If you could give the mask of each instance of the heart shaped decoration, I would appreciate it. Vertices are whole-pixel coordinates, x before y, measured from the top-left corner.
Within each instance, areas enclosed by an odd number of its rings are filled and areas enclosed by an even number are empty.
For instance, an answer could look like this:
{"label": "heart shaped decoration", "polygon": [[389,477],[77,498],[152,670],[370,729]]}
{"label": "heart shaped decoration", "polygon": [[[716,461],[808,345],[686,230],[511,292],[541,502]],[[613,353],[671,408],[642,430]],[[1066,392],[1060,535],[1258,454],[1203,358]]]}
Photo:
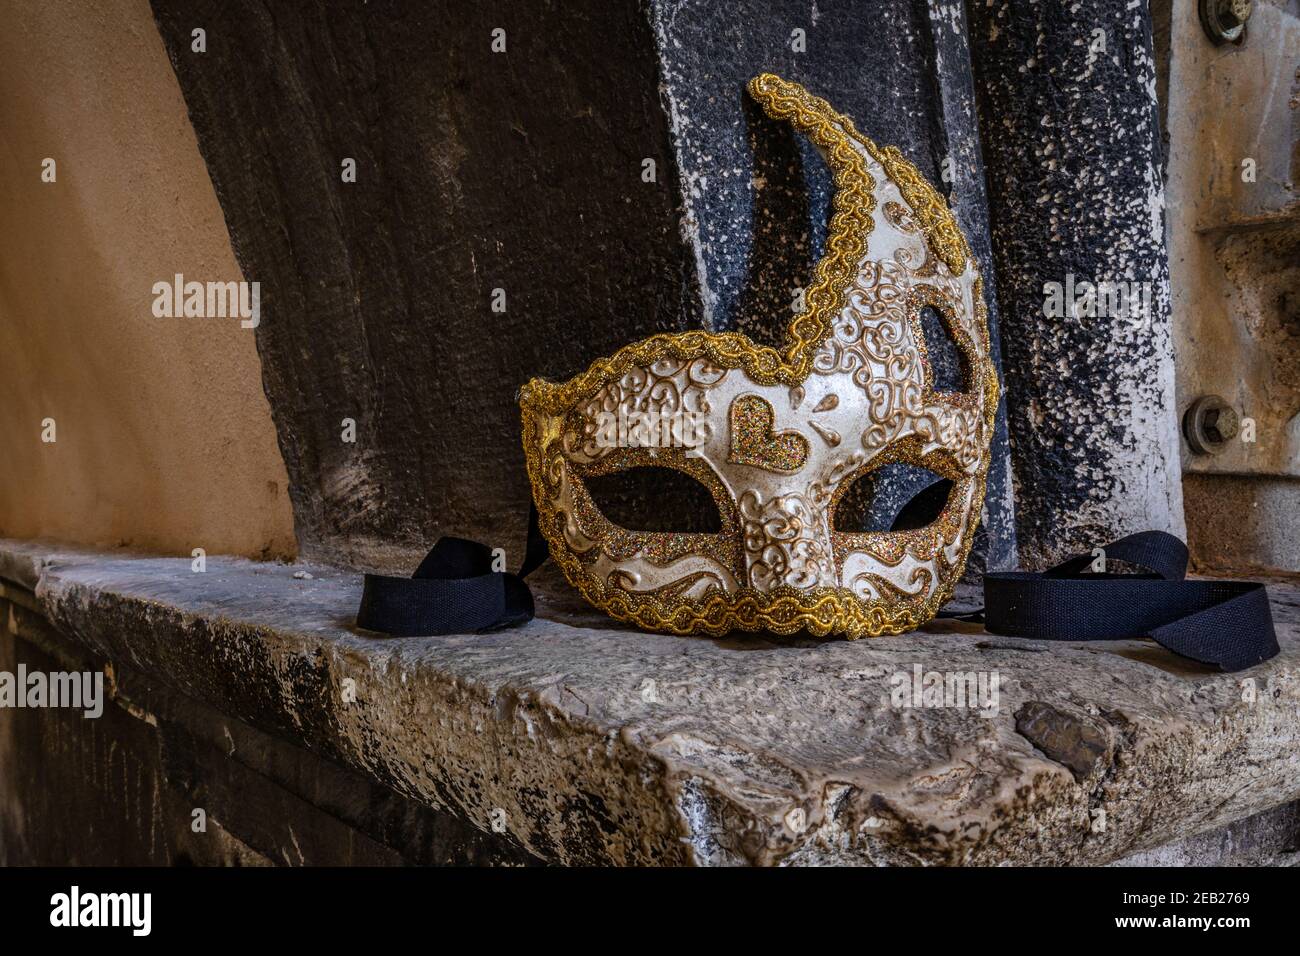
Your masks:
{"label": "heart shaped decoration", "polygon": [[729,461],[748,465],[776,473],[789,474],[796,472],[806,464],[810,452],[808,439],[796,431],[774,432],[775,413],[771,404],[759,395],[747,394],[736,397],[729,411],[730,433]]}

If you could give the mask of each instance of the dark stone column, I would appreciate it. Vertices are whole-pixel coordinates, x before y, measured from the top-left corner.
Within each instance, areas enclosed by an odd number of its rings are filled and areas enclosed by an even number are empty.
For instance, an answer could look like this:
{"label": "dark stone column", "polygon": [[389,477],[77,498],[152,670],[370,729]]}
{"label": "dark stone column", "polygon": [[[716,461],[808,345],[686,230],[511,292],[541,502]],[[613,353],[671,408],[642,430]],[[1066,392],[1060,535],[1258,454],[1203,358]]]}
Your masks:
{"label": "dark stone column", "polygon": [[[245,277],[262,283],[263,320],[256,331],[267,390],[289,476],[298,537],[305,556],[410,569],[439,533],[456,532],[506,546],[522,540],[529,498],[520,442],[516,390],[530,375],[568,376],[637,337],[686,328],[690,262],[680,243],[676,193],[641,181],[643,157],[671,167],[667,127],[653,79],[657,67],[649,25],[634,4],[587,0],[567,4],[426,2],[277,4],[246,0],[204,6],[159,0],[153,5]],[[356,183],[342,182],[343,159],[356,159]],[[341,441],[344,418],[356,421],[356,443]],[[206,30],[206,53],[192,50],[193,29]],[[496,28],[505,30],[505,53],[491,50]],[[504,290],[505,312],[492,311],[496,289]]]}
{"label": "dark stone column", "polygon": [[[1128,0],[1094,0],[1088,4],[995,2],[969,4],[999,295],[1012,460],[1016,485],[1018,546],[1026,563],[1042,563],[1072,551],[1091,549],[1116,536],[1151,528],[1182,534],[1182,505],[1170,330],[1168,267],[1163,228],[1164,201],[1150,20],[1144,3],[1135,6]],[[1086,303],[1069,314],[1070,276],[1076,283],[1114,281],[1149,283],[1150,307],[1145,323],[1133,317],[1089,316]],[[1067,315],[1052,315],[1048,283],[1060,283]]]}

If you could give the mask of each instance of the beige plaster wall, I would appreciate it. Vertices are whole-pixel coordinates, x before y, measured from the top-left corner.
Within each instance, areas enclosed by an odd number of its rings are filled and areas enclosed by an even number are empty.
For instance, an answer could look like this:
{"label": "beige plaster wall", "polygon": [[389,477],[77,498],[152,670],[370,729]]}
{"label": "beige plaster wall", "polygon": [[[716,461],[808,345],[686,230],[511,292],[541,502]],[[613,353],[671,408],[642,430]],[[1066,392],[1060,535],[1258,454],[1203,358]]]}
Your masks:
{"label": "beige plaster wall", "polygon": [[1178,413],[1180,417],[1199,395],[1219,395],[1254,424],[1251,441],[1244,431],[1217,454],[1196,454],[1182,443],[1186,523],[1194,564],[1203,571],[1300,572],[1300,190],[1300,10],[1294,0],[1256,0],[1244,44],[1215,46],[1206,37],[1193,3],[1172,3],[1168,111],[1168,228]]}
{"label": "beige plaster wall", "polygon": [[[238,319],[155,318],[152,285],[182,272],[188,281],[241,280],[220,210],[188,120],[184,104],[145,0],[94,2],[0,0],[0,270],[0,537],[33,537],[188,554],[193,548],[263,557],[292,555],[295,547],[286,476],[262,383],[252,330],[241,328]],[[57,182],[41,182],[42,160],[57,161]],[[55,419],[57,442],[42,443],[42,419]]]}

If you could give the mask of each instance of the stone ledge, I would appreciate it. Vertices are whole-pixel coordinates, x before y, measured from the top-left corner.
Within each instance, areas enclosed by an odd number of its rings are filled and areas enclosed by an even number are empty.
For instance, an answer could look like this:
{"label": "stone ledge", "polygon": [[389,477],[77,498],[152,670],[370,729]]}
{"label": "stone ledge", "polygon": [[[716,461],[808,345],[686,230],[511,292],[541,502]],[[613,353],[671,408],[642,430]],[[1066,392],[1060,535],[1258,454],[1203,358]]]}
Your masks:
{"label": "stone ledge", "polygon": [[[352,628],[361,577],[333,568],[209,557],[205,574],[192,573],[187,559],[122,556],[30,542],[0,541],[0,574],[20,606],[25,598],[65,636],[238,718],[302,744],[435,809],[451,811],[487,831],[499,819],[520,844],[543,859],[565,863],[1099,864],[1208,831],[1300,797],[1300,587],[1270,585],[1282,655],[1245,673],[1225,675],[1188,663],[1144,641],[1054,645],[986,635],[975,625],[941,621],[911,635],[854,642],[738,636],[722,640],[642,634],[586,609],[554,578],[539,581],[539,620],[492,635],[383,639]],[[891,677],[918,666],[927,671],[999,673],[1000,705],[992,718],[965,708],[897,709],[890,704]],[[1243,701],[1244,680],[1254,681],[1255,702]]]}

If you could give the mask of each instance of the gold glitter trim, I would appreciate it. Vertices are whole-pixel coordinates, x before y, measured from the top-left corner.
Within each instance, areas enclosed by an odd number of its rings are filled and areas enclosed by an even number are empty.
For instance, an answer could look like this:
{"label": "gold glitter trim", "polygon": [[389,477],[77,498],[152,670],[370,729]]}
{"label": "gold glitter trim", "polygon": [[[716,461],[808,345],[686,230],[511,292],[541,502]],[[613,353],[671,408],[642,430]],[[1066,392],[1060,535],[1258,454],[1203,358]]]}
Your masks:
{"label": "gold glitter trim", "polygon": [[897,147],[889,146],[881,149],[869,139],[853,129],[851,121],[846,120],[850,134],[861,143],[870,155],[883,166],[913,210],[921,228],[931,246],[948,267],[954,276],[961,276],[971,255],[967,242],[946,201],[930,184],[913,164],[904,158]]}
{"label": "gold glitter trim", "polygon": [[757,395],[746,394],[735,397],[729,411],[730,437],[729,459],[733,462],[783,474],[794,474],[807,463],[809,456],[808,439],[796,431],[775,432],[775,411],[767,400]]}

